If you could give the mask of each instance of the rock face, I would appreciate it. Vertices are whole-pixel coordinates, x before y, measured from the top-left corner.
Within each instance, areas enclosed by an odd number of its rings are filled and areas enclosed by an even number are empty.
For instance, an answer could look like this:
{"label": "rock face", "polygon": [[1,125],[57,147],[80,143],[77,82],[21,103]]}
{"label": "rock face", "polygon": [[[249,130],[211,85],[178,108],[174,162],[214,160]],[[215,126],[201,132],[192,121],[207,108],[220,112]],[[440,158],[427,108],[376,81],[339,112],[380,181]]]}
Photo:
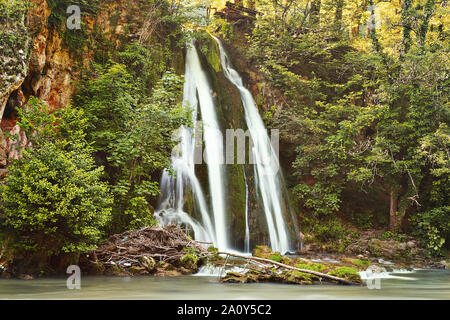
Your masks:
{"label": "rock face", "polygon": [[[0,5],[0,23],[1,27],[0,36],[0,122],[3,117],[6,107],[13,110],[15,106],[13,103],[18,99],[9,100],[12,93],[20,88],[27,74],[32,41],[26,26],[27,8],[23,5],[5,2]],[[3,134],[2,128],[0,130],[0,168],[7,166],[8,152],[8,140]]]}
{"label": "rock face", "polygon": [[[68,34],[64,23],[57,27],[49,22],[52,11],[46,0],[30,0],[31,5],[26,7],[25,1],[0,2],[0,169],[6,168],[8,164],[8,159],[16,159],[21,156],[16,147],[27,143],[16,124],[17,116],[15,109],[24,107],[30,96],[34,96],[53,108],[60,108],[69,104],[75,89],[74,82],[79,74],[74,70],[74,66],[85,66],[93,60],[94,50],[87,41],[101,35],[102,41],[107,41],[109,45],[118,47],[122,40],[138,39],[145,10],[138,10],[143,3],[137,0],[117,1],[100,1],[100,8],[96,15],[83,16],[82,30],[73,32],[82,32],[83,44],[77,47],[73,45],[69,46],[65,39]],[[2,133],[19,134],[19,139],[12,141]],[[79,55],[80,48],[85,54]],[[76,35],[69,34],[69,38]]]}
{"label": "rock face", "polygon": [[1,26],[0,37],[0,119],[2,118],[8,99],[9,95],[21,85],[27,73],[30,54],[31,40],[26,25],[26,6],[3,3],[0,6],[0,22]]}
{"label": "rock face", "polygon": [[[21,155],[18,147],[26,145],[27,140],[24,134],[16,124],[16,108],[22,108],[29,96],[33,95],[55,108],[65,106],[69,101],[73,91],[71,66],[73,62],[56,29],[52,31],[48,28],[48,19],[50,12],[46,0],[32,0],[32,6],[28,9],[15,4],[13,8],[16,18],[13,22],[0,18],[0,24],[6,25],[6,33],[1,33],[0,48],[0,84],[0,118],[1,122],[0,139],[0,167],[6,167],[9,159],[18,159]],[[11,139],[4,136],[3,131],[13,135],[17,135],[18,139]],[[4,38],[6,36],[13,40],[5,43]]]}

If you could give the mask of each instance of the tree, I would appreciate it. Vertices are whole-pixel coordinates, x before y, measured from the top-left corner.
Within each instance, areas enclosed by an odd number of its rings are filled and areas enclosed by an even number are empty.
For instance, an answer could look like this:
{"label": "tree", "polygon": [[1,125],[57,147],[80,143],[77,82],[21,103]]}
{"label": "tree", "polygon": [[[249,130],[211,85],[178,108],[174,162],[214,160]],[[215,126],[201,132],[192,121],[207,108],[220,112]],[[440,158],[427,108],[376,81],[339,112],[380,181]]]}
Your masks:
{"label": "tree", "polygon": [[189,111],[180,104],[184,79],[170,71],[165,71],[160,79],[154,71],[154,63],[146,63],[149,51],[135,44],[132,51],[128,49],[118,54],[120,60],[127,63],[126,65],[111,61],[106,66],[98,66],[91,77],[84,79],[80,86],[80,91],[75,102],[87,114],[89,133],[87,138],[95,147],[97,163],[105,166],[108,180],[114,195],[113,217],[108,229],[109,233],[116,233],[154,223],[151,204],[159,193],[159,173],[165,168],[169,168],[171,152],[176,143],[171,140],[172,135],[180,126],[189,124]]}
{"label": "tree", "polygon": [[111,209],[111,198],[108,186],[99,180],[104,168],[95,166],[92,156],[92,148],[84,140],[86,121],[81,111],[70,106],[50,113],[49,107],[32,97],[27,107],[19,111],[19,125],[26,133],[32,143],[32,147],[25,148],[21,159],[13,162],[9,167],[9,174],[0,187],[0,220],[3,231],[14,239],[15,260],[28,259],[33,256],[39,257],[40,262],[48,262],[50,257],[66,253],[75,254],[93,249],[101,238],[104,228],[110,217]]}
{"label": "tree", "polygon": [[[431,195],[445,194],[448,187],[448,154],[445,141],[448,136],[448,45],[445,39],[444,17],[449,8],[433,0],[396,2],[388,1],[320,1],[320,20],[312,14],[317,2],[304,1],[298,0],[291,6],[283,6],[288,9],[284,20],[260,6],[265,14],[258,17],[250,39],[249,55],[265,75],[270,85],[281,92],[280,109],[271,120],[271,125],[282,129],[282,138],[297,151],[291,172],[292,189],[302,207],[323,220],[336,215],[345,216],[345,207],[365,207],[363,200],[348,199],[345,194],[357,192],[367,198],[383,199],[389,226],[393,231],[407,230],[408,218],[417,217],[415,227],[420,220],[424,231],[431,223],[435,228],[439,223],[424,222],[438,219],[448,207],[448,201]],[[360,26],[369,23],[367,37],[359,30]],[[350,31],[348,37],[343,33],[336,37],[336,29]],[[438,229],[440,239],[445,237],[446,228]]]}

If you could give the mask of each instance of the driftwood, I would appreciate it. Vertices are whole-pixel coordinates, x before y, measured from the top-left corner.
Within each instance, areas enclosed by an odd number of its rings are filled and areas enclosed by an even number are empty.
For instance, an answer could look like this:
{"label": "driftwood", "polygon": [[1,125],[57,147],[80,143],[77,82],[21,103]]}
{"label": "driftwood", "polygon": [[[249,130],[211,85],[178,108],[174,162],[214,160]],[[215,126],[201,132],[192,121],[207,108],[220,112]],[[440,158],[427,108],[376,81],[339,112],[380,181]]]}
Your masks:
{"label": "driftwood", "polygon": [[102,245],[91,254],[95,261],[90,261],[95,263],[100,262],[114,264],[119,264],[128,263],[131,265],[137,265],[141,264],[139,261],[143,256],[150,257],[156,260],[174,264],[178,263],[186,254],[189,249],[194,250],[199,257],[207,256],[209,252],[199,243],[191,239],[180,229],[177,226],[171,225],[163,227],[147,227],[137,230],[129,231],[124,233],[111,236],[106,243]]}
{"label": "driftwood", "polygon": [[[252,256],[252,257],[241,255],[235,253],[223,252],[219,252],[219,254],[227,255],[227,260],[229,256],[230,256],[244,259],[251,262],[264,263],[267,265],[265,266],[261,266],[263,269],[270,268],[270,266],[275,266],[281,268],[293,270],[314,275],[323,278],[335,281],[347,285],[359,285],[361,284],[344,279],[334,276],[311,270],[298,268],[268,259],[257,257]],[[250,269],[247,265],[247,269]]]}
{"label": "driftwood", "polygon": [[[178,265],[190,250],[199,258],[213,257],[216,255],[227,255],[225,261],[216,261],[216,264],[221,264],[225,268],[229,261],[229,257],[245,259],[242,263],[242,267],[247,270],[251,270],[259,272],[263,274],[272,274],[274,266],[276,270],[293,270],[330,280],[347,285],[360,285],[351,281],[327,274],[311,270],[298,268],[268,259],[253,256],[251,257],[229,252],[210,252],[204,247],[205,243],[200,242],[190,239],[181,229],[174,225],[160,227],[147,227],[111,236],[106,243],[90,253],[89,260],[92,264],[100,262],[105,264],[131,266],[145,266],[147,258],[152,258],[156,261],[166,262],[172,265]],[[220,276],[222,276],[223,268]]]}

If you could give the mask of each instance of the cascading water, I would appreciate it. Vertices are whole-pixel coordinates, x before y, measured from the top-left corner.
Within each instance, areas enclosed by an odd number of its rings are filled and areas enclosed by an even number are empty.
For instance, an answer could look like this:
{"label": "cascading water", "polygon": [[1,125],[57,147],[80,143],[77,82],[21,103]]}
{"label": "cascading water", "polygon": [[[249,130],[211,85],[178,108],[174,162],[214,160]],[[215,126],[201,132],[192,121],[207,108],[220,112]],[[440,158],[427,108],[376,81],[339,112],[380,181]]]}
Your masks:
{"label": "cascading water", "polygon": [[[192,43],[187,46],[186,60],[185,81],[183,97],[184,103],[193,107],[193,119],[196,120],[199,106],[204,125],[205,159],[208,165],[208,174],[211,200],[214,223],[213,227],[206,208],[205,199],[199,183],[195,176],[194,159],[195,141],[192,130],[185,128],[181,129],[181,155],[172,156],[172,166],[177,176],[172,177],[165,170],[161,182],[163,199],[160,206],[160,210],[155,214],[161,224],[173,223],[186,224],[193,228],[197,240],[213,241],[216,246],[222,250],[228,249],[228,242],[226,228],[225,203],[224,196],[223,149],[223,142],[217,117],[211,88],[206,73],[202,68],[198,54],[195,47]],[[203,225],[196,221],[183,211],[184,199],[184,189],[187,185],[186,181],[190,183],[200,209]]]}
{"label": "cascading water", "polygon": [[[172,155],[172,168],[175,175],[170,175],[168,170],[164,171],[161,182],[161,198],[159,210],[154,214],[162,225],[172,223],[187,225],[193,229],[196,240],[210,241],[221,250],[230,250],[229,241],[233,235],[229,235],[231,216],[226,216],[226,196],[230,196],[234,190],[229,190],[230,194],[225,194],[225,180],[223,140],[218,121],[213,91],[195,46],[191,43],[187,46],[186,55],[185,81],[183,97],[184,104],[193,107],[192,116],[194,121],[201,116],[203,124],[203,134],[209,186],[209,207],[199,181],[195,175],[195,143],[200,133],[188,128],[182,128],[179,134],[180,142],[180,153]],[[217,42],[223,71],[225,76],[239,91],[244,108],[245,120],[253,144],[251,152],[254,164],[252,172],[256,191],[264,212],[264,217],[272,249],[283,253],[291,250],[287,226],[283,216],[283,196],[280,185],[281,176],[279,170],[279,163],[264,125],[251,94],[243,85],[241,77],[231,65],[220,41],[214,38]],[[251,250],[250,245],[252,234],[250,219],[249,186],[244,166],[242,166],[245,186],[245,234],[243,239],[243,248],[247,254]],[[186,197],[185,190],[190,189],[200,214],[197,220],[184,211]]]}
{"label": "cascading water", "polygon": [[263,203],[270,239],[272,249],[281,252],[285,252],[290,250],[290,245],[287,228],[283,217],[282,206],[282,200],[280,182],[279,164],[263,122],[256,107],[255,103],[251,94],[244,86],[241,78],[237,71],[233,68],[220,40],[214,37],[218,45],[219,49],[222,66],[226,78],[236,86],[240,93],[245,112],[245,118],[254,146],[252,150],[252,154],[255,161],[256,175],[255,179],[258,181],[259,190]]}
{"label": "cascading water", "polygon": [[[179,131],[179,135],[180,141],[178,153],[172,155],[172,168],[175,176],[171,175],[168,170],[164,170],[161,181],[161,193],[163,197],[158,210],[155,215],[161,225],[169,224],[173,223],[189,225],[193,230],[195,235],[198,240],[209,241],[216,243],[215,231],[212,225],[208,211],[204,195],[199,182],[195,175],[194,159],[195,141],[194,139],[195,133],[191,128],[182,127]],[[197,91],[195,79],[195,71],[192,67],[192,63],[186,63],[185,81],[183,93],[183,105],[192,106],[192,118],[196,120],[198,111]],[[202,223],[197,222],[185,212],[183,211],[184,201],[184,190],[186,184],[191,187],[202,218]],[[192,49],[188,49],[187,61],[192,59]]]}
{"label": "cascading water", "polygon": [[245,229],[244,250],[245,253],[250,253],[250,238],[249,219],[249,215],[248,217],[249,211],[249,192],[247,180],[244,167],[243,168],[243,173],[245,184],[246,193],[245,196],[245,224],[246,222]]}

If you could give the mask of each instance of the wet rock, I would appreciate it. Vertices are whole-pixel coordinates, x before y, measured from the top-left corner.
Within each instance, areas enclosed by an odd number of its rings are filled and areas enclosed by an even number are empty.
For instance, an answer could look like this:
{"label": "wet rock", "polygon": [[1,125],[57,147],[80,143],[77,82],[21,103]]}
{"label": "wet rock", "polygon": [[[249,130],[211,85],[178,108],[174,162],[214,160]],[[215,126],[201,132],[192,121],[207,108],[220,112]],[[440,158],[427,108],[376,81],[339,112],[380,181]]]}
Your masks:
{"label": "wet rock", "polygon": [[234,272],[228,272],[225,277],[221,279],[221,282],[228,283],[247,283],[248,279],[246,278],[248,278],[245,274]]}
{"label": "wet rock", "polygon": [[[7,142],[5,137],[4,136],[2,131],[0,129],[0,167],[5,167],[7,164],[8,155],[7,154]],[[1,176],[1,172],[0,174],[0,178],[2,178]]]}
{"label": "wet rock", "polygon": [[115,276],[119,276],[123,277],[131,275],[121,266],[117,265],[111,265],[106,268],[105,273],[106,275]]}
{"label": "wet rock", "polygon": [[151,257],[146,256],[142,256],[139,260],[139,261],[144,268],[150,273],[154,272],[156,268],[157,264],[155,260]]}
{"label": "wet rock", "polygon": [[149,273],[146,268],[137,266],[131,266],[128,270],[131,274],[136,275],[148,275]]}
{"label": "wet rock", "polygon": [[270,257],[273,253],[271,249],[269,247],[265,246],[256,246],[252,253],[253,255],[254,256],[262,258],[269,259]]}
{"label": "wet rock", "polygon": [[96,263],[96,264],[91,265],[88,273],[91,275],[103,275],[105,272],[105,267],[103,263]]}

